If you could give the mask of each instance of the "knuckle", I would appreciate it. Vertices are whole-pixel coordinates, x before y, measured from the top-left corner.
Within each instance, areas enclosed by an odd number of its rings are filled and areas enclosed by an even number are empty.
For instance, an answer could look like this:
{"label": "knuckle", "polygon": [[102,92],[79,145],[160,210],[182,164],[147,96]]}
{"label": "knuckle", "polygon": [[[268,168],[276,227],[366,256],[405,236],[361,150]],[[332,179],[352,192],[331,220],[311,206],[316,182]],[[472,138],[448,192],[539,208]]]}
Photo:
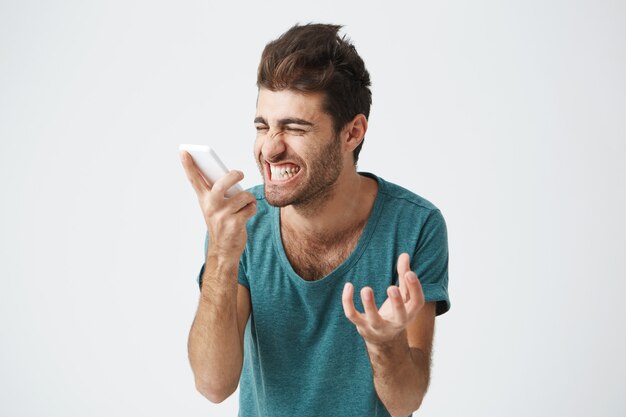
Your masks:
{"label": "knuckle", "polygon": [[238,196],[236,200],[236,204],[240,207],[242,207],[242,208],[251,204],[252,203],[251,199],[247,196],[243,195],[245,196]]}
{"label": "knuckle", "polygon": [[397,331],[401,331],[405,329],[407,325],[407,321],[403,320],[392,324],[392,328],[397,332]]}
{"label": "knuckle", "polygon": [[370,320],[369,323],[370,327],[374,330],[379,330],[383,327],[383,323],[381,321],[377,320]]}
{"label": "knuckle", "polygon": [[221,193],[225,192],[225,187],[222,181],[219,181],[214,184],[213,183],[212,192],[215,193]]}
{"label": "knuckle", "polygon": [[393,308],[396,312],[397,313],[402,313],[406,311],[406,308],[405,303],[400,300],[398,300],[394,303],[393,304]]}
{"label": "knuckle", "polygon": [[229,172],[223,177],[224,182],[229,183],[234,183],[242,179],[242,174],[238,171],[234,170]]}
{"label": "knuckle", "polygon": [[206,209],[213,211],[213,203],[208,193],[203,193],[198,195],[199,199],[201,205]]}
{"label": "knuckle", "polygon": [[345,316],[352,321],[356,320],[356,319],[358,316],[354,310],[346,310],[344,309]]}

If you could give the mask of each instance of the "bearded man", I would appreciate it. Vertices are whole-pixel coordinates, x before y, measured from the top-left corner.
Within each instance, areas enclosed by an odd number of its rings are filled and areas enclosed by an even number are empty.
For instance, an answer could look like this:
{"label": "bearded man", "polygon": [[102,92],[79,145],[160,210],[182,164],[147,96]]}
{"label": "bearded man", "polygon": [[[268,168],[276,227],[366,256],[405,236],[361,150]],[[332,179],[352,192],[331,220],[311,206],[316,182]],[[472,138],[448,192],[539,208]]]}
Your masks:
{"label": "bearded man", "polygon": [[225,192],[244,178],[240,171],[231,171],[213,184],[205,180],[188,153],[180,154],[187,175],[198,196],[207,227],[206,258],[199,276],[201,298],[189,336],[189,358],[198,390],[212,402],[222,402],[240,386],[240,416],[407,416],[419,408],[429,385],[434,318],[450,309],[448,293],[448,251],[446,225],[440,210],[424,198],[370,173],[358,172],[356,166],[368,125],[371,97],[369,74],[351,42],[338,34],[340,26],[313,24],[293,27],[265,47],[258,70],[258,97],[254,124],[257,131],[254,154],[265,183],[226,199]]}

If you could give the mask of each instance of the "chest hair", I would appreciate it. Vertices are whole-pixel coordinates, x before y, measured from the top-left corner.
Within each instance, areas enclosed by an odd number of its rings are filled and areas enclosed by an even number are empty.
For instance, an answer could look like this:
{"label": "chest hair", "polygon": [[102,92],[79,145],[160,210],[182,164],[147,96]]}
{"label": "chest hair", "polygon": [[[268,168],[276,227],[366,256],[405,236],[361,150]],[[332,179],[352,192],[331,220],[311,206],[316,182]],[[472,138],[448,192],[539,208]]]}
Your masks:
{"label": "chest hair", "polygon": [[308,281],[318,280],[326,276],[347,259],[354,250],[362,233],[365,223],[365,222],[339,235],[323,237],[315,239],[307,239],[286,230],[282,230],[282,237],[284,249],[288,259],[293,269],[299,276]]}

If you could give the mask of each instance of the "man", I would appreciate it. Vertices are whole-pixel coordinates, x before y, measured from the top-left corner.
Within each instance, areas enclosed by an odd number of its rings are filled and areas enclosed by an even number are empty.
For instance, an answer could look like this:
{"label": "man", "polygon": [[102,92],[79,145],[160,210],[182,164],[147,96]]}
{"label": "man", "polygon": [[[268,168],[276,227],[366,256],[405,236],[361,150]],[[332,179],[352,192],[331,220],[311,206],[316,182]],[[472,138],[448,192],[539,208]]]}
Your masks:
{"label": "man", "polygon": [[207,226],[206,261],[200,273],[201,297],[189,337],[189,357],[198,390],[212,402],[222,402],[240,385],[240,416],[407,416],[419,408],[428,386],[435,316],[448,311],[447,272],[448,257],[446,227],[440,211],[427,200],[371,174],[357,172],[356,164],[367,128],[371,99],[369,74],[352,44],[338,35],[339,26],[313,24],[294,27],[265,47],[259,67],[255,154],[265,184],[225,199],[224,192],[243,178],[243,173],[233,170],[212,185],[203,178],[187,153],[180,153],[185,171],[197,194]]}

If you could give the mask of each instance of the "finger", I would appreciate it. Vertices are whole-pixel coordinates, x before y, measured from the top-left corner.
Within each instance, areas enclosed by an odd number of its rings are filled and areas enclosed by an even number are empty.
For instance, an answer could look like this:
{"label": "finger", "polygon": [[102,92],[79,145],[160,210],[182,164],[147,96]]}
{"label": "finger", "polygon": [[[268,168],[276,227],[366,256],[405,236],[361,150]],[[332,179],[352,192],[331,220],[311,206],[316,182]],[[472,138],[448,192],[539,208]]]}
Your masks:
{"label": "finger", "polygon": [[397,325],[402,326],[406,325],[407,319],[407,312],[398,287],[392,285],[387,289],[387,293],[391,301],[394,319]]}
{"label": "finger", "polygon": [[256,212],[257,209],[256,200],[255,201],[248,204],[242,208],[236,213],[241,215],[245,217],[244,218],[248,219],[253,216]]}
{"label": "finger", "polygon": [[209,185],[201,174],[190,154],[186,151],[180,151],[181,161],[187,177],[195,191],[199,197],[203,194],[211,189],[210,185]]}
{"label": "finger", "polygon": [[256,196],[249,192],[242,192],[229,199],[228,203],[230,207],[230,211],[233,213],[238,213],[252,204],[256,205]]}
{"label": "finger", "polygon": [[399,276],[403,276],[404,274],[410,270],[410,258],[408,254],[409,253],[403,253],[398,257],[397,266],[397,271]]}
{"label": "finger", "polygon": [[410,271],[405,274],[405,278],[407,282],[408,287],[411,298],[407,305],[407,315],[412,316],[423,307],[424,303],[424,296],[421,284],[417,276],[413,271]]}
{"label": "finger", "polygon": [[361,297],[362,303],[364,307],[365,313],[365,318],[371,327],[375,329],[381,327],[384,321],[378,312],[375,302],[373,291],[370,287],[364,287],[361,291]]}
{"label": "finger", "polygon": [[224,198],[226,191],[239,182],[244,178],[243,172],[236,170],[231,170],[214,183],[212,189],[212,194],[217,197]]}
{"label": "finger", "polygon": [[360,326],[364,324],[364,320],[361,313],[357,311],[354,305],[353,298],[353,285],[349,282],[345,284],[342,294],[342,302],[344,313],[348,319],[355,325]]}
{"label": "finger", "polygon": [[408,253],[402,253],[399,257],[397,263],[397,267],[399,286],[400,292],[405,302],[408,301],[409,297],[410,297],[406,283],[404,279],[405,274],[410,270],[410,259]]}

